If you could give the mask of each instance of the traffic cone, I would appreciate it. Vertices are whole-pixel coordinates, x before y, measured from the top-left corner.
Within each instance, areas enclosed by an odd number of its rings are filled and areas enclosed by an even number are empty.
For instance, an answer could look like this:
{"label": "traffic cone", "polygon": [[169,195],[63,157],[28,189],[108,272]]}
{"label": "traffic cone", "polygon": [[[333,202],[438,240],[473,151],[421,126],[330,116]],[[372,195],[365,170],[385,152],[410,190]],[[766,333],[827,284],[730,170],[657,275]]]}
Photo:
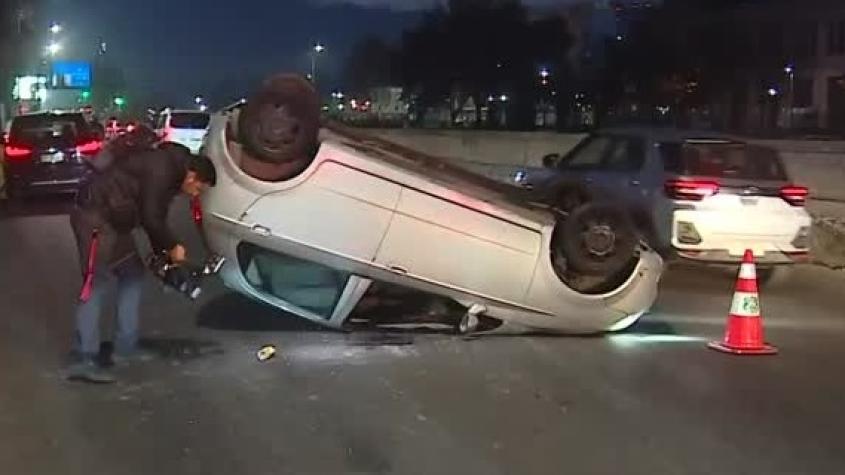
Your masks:
{"label": "traffic cone", "polygon": [[732,304],[728,319],[724,341],[715,341],[708,344],[708,348],[727,353],[741,355],[767,355],[776,354],[778,349],[765,343],[756,272],[753,253],[751,250],[746,250],[739,272]]}

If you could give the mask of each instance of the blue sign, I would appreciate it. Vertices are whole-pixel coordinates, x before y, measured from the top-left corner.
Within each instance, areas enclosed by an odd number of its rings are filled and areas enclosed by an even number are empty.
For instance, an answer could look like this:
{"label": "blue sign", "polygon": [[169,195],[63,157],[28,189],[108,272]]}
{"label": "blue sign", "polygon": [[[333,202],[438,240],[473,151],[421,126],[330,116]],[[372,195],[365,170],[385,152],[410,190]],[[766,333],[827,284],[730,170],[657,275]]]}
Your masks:
{"label": "blue sign", "polygon": [[78,61],[57,61],[52,64],[51,85],[54,88],[86,89],[91,87],[91,67],[90,63]]}

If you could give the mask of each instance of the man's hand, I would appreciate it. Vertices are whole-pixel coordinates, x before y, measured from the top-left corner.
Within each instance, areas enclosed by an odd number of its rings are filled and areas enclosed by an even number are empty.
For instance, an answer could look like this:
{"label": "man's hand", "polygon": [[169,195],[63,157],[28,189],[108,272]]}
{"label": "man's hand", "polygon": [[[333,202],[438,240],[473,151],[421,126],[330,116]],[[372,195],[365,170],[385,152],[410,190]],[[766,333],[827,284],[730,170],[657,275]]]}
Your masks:
{"label": "man's hand", "polygon": [[168,253],[170,260],[173,264],[183,264],[186,260],[186,251],[185,247],[180,244],[175,245]]}

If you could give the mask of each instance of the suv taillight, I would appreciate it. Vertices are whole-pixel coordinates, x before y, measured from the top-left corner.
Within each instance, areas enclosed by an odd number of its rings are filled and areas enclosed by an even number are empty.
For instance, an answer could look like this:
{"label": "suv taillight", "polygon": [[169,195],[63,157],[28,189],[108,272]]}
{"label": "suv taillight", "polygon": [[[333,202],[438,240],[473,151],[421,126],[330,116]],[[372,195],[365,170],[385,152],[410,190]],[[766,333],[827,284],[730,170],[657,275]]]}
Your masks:
{"label": "suv taillight", "polygon": [[25,146],[13,145],[6,145],[4,149],[4,154],[7,160],[13,160],[26,158],[32,155],[33,149]]}
{"label": "suv taillight", "polygon": [[101,150],[102,146],[102,142],[95,140],[87,142],[77,145],[76,149],[78,154],[87,155],[95,155]]}
{"label": "suv taillight", "polygon": [[712,181],[678,180],[667,180],[665,184],[665,192],[668,197],[675,200],[700,201],[705,198],[719,193],[720,187],[719,183]]}
{"label": "suv taillight", "polygon": [[805,205],[809,192],[808,187],[790,185],[788,186],[784,186],[780,191],[780,196],[792,206],[801,207]]}

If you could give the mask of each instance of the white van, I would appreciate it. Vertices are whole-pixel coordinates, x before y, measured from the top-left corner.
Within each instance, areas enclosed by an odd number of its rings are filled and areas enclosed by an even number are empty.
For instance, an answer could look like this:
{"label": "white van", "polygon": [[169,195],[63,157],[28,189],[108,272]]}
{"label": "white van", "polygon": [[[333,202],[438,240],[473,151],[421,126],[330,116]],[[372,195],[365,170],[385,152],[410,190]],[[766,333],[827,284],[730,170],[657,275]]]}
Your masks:
{"label": "white van", "polygon": [[211,115],[205,112],[193,110],[174,110],[166,109],[160,114],[156,129],[162,140],[181,144],[189,148],[192,153],[198,153],[200,150],[207,132]]}

